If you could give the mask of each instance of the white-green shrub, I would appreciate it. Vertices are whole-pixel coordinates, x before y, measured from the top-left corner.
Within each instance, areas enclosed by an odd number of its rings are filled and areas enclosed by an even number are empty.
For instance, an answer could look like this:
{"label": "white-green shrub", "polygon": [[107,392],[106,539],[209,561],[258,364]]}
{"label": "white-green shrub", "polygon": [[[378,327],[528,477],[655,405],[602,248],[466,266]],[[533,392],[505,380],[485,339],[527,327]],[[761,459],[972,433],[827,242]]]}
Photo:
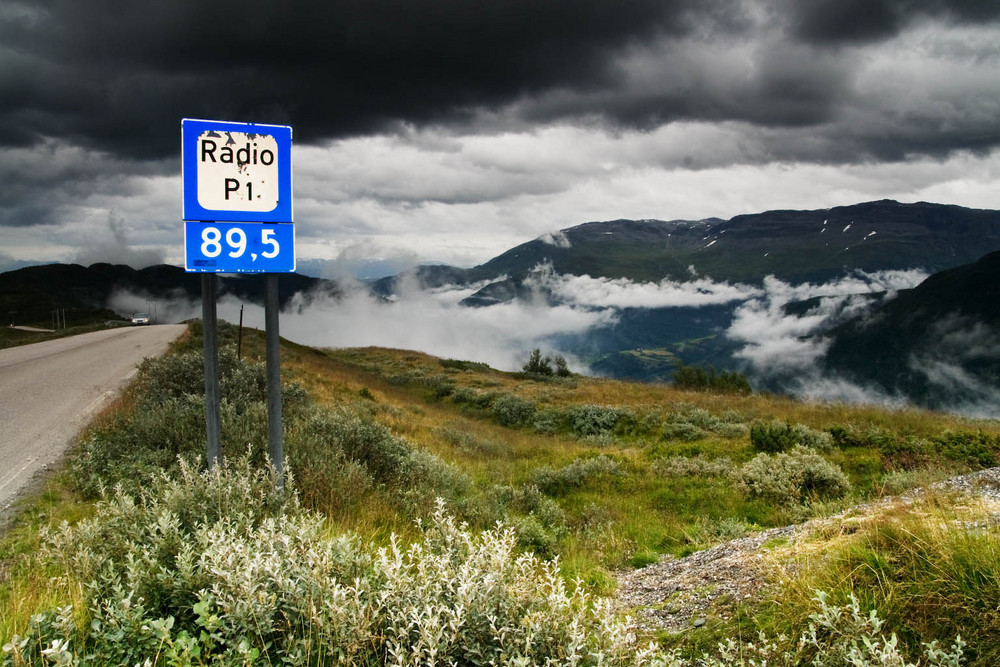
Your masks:
{"label": "white-green shrub", "polygon": [[737,438],[744,437],[749,432],[744,417],[738,412],[729,409],[718,416],[704,409],[686,405],[680,405],[676,410],[668,414],[661,432],[663,438],[667,440],[692,441],[705,437],[710,433],[725,438]]}
{"label": "white-green shrub", "polygon": [[611,432],[625,424],[631,424],[637,421],[633,412],[629,409],[595,405],[579,405],[571,407],[568,411],[569,424],[573,432],[580,436],[598,435]]}
{"label": "white-green shrub", "polygon": [[513,449],[509,444],[492,438],[478,436],[466,430],[451,427],[437,428],[437,434],[446,442],[456,447],[464,453],[472,455],[481,455],[491,457],[513,457]]}
{"label": "white-green shrub", "polygon": [[543,466],[537,469],[532,478],[532,482],[544,492],[552,494],[561,492],[582,486],[590,480],[602,476],[610,476],[617,477],[624,476],[625,472],[617,461],[604,455],[589,458],[577,458],[562,468],[554,469],[548,466]]}
{"label": "white-green shrub", "polygon": [[272,476],[241,461],[202,475],[181,464],[178,478],[158,477],[135,499],[119,492],[98,503],[95,517],[60,529],[46,537],[45,557],[62,566],[68,585],[80,588],[84,609],[63,607],[34,616],[26,636],[15,636],[4,646],[3,665],[270,665],[580,665],[690,667],[837,665],[860,667],[959,667],[964,645],[958,637],[948,650],[926,644],[921,661],[910,662],[874,611],[865,614],[852,596],[846,606],[833,606],[821,592],[816,599],[819,608],[797,640],[762,636],[752,642],[725,641],[713,653],[694,657],[636,646],[627,619],[615,614],[606,600],[593,598],[561,577],[558,563],[518,553],[514,531],[500,527],[477,534],[456,523],[439,501],[419,541],[404,546],[394,537],[386,548],[372,549],[349,537],[326,539],[321,518],[299,510],[289,481],[284,492],[275,489]]}
{"label": "white-green shrub", "polygon": [[493,416],[500,425],[510,427],[518,427],[531,423],[537,408],[533,402],[515,395],[502,393],[492,403]]}
{"label": "white-green shrub", "polygon": [[720,457],[713,460],[700,455],[691,457],[679,456],[659,458],[652,464],[652,471],[657,475],[665,477],[717,477],[729,475],[733,470],[733,461],[727,457]]}
{"label": "white-green shrub", "polygon": [[850,482],[839,466],[828,461],[814,451],[800,446],[795,446],[791,451],[772,454],[761,453],[732,473],[738,487],[747,495],[778,504],[788,504],[803,501],[814,497],[825,499],[842,497],[850,488]]}
{"label": "white-green shrub", "polygon": [[394,537],[387,548],[372,550],[349,538],[325,539],[321,518],[299,510],[293,493],[274,490],[272,478],[242,462],[201,475],[183,464],[178,479],[158,478],[136,499],[118,492],[98,504],[96,516],[73,527],[66,525],[47,537],[46,557],[59,563],[72,580],[81,583],[85,610],[59,609],[35,617],[27,637],[15,637],[6,648],[6,664],[141,664],[538,664],[623,665],[631,663],[632,650],[626,624],[611,613],[607,603],[562,580],[557,563],[518,553],[514,530],[500,527],[476,535],[448,515],[439,501],[419,541],[404,547]]}

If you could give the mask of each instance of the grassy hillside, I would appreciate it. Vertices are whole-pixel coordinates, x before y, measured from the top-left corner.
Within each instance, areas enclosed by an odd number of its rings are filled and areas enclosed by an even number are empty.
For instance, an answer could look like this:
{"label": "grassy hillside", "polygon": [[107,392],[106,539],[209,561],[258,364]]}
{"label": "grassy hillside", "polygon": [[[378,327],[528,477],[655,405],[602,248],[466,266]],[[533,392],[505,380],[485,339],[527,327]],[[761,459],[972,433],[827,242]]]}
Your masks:
{"label": "grassy hillside", "polygon": [[[444,595],[430,572],[463,578],[450,568],[494,549],[495,558],[479,576],[485,589],[492,570],[515,599],[479,599],[469,605],[493,605],[494,622],[526,632],[522,616],[535,608],[554,644],[525,639],[532,661],[548,656],[568,665],[574,636],[563,623],[586,629],[590,650],[616,665],[640,662],[634,649],[623,652],[614,623],[595,617],[602,609],[562,591],[560,582],[579,578],[590,595],[614,592],[617,572],[693,551],[769,527],[793,523],[958,473],[998,464],[1000,425],[927,412],[811,404],[765,395],[728,395],[581,377],[542,377],[495,371],[481,364],[386,349],[319,350],[283,343],[286,451],[297,500],[271,493],[267,476],[256,473],[266,452],[261,336],[245,337],[245,362],[223,348],[223,449],[236,477],[202,482],[183,461],[195,461],[204,447],[197,330],[177,344],[170,357],[145,364],[132,388],[88,429],[65,470],[27,510],[0,545],[0,642],[18,636],[67,638],[67,650],[115,651],[108,642],[136,649],[115,659],[131,664],[151,655],[166,665],[169,653],[196,663],[224,653],[235,664],[253,654],[276,661],[299,645],[296,632],[326,633],[334,621],[314,622],[288,607],[315,582],[307,570],[382,590],[404,571],[388,570],[393,552],[422,573],[409,584],[422,595]],[[872,564],[842,568],[800,568],[799,586],[782,585],[753,600],[721,600],[703,630],[660,638],[694,656],[722,637],[753,636],[757,628],[798,637],[817,608],[807,583],[821,580],[832,596],[822,609],[849,609],[849,594],[870,584],[870,571],[892,596],[866,596],[913,656],[923,641],[952,639],[960,631],[978,664],[987,664],[988,644],[1000,645],[1000,632],[991,619],[966,627],[976,608],[969,585],[917,612],[896,603],[895,567],[919,521],[897,527],[889,518],[880,544],[854,544],[850,556]],[[349,650],[359,664],[391,662],[394,603],[384,603],[365,623],[382,629]],[[491,656],[508,655],[494,633],[455,629],[465,650],[478,641]],[[202,558],[226,558],[246,572],[242,582],[206,565],[182,545],[206,550]],[[411,646],[442,617],[436,616],[400,631]],[[537,559],[508,570],[519,552],[558,560],[552,573]],[[968,538],[985,540],[984,554],[1000,540],[992,523]],[[64,518],[79,525],[43,538],[41,529]],[[427,606],[442,613],[476,585]],[[240,613],[226,605],[227,595],[249,595]],[[814,555],[838,541],[831,534],[814,542]],[[988,564],[972,566],[972,578],[995,576]],[[511,528],[508,539],[491,531],[498,521]],[[231,345],[233,331],[223,327],[223,345]],[[537,590],[562,611],[541,605]],[[312,652],[312,665],[334,662]],[[995,598],[995,587],[974,594]],[[219,551],[221,538],[236,551]],[[434,553],[437,565],[419,566]],[[460,650],[442,639],[442,651]],[[117,484],[119,495],[100,495]],[[70,602],[76,611],[55,612]]]}

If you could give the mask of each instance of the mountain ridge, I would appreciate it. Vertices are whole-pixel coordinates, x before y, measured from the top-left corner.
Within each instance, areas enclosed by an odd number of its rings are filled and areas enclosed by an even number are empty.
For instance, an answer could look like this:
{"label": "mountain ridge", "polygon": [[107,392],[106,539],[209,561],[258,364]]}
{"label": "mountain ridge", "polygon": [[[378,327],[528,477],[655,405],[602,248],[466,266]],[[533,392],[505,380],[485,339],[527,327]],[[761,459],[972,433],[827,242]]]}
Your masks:
{"label": "mountain ridge", "polygon": [[[822,282],[854,269],[867,271],[924,268],[930,273],[973,262],[990,250],[1000,250],[1000,211],[926,202],[904,203],[886,199],[845,206],[811,210],[780,209],[751,214],[742,214],[726,220],[708,218],[701,220],[619,220],[586,222],[522,243],[473,268],[461,268],[442,265],[422,265],[413,272],[421,286],[436,288],[451,284],[513,281],[509,294],[517,295],[516,281],[522,281],[537,265],[548,262],[557,273],[629,279],[636,282],[683,281],[706,276],[716,281],[759,284],[769,274],[787,282]],[[373,291],[384,296],[395,293],[401,276],[391,276],[372,283]],[[494,304],[494,295],[486,293],[468,305]]]}

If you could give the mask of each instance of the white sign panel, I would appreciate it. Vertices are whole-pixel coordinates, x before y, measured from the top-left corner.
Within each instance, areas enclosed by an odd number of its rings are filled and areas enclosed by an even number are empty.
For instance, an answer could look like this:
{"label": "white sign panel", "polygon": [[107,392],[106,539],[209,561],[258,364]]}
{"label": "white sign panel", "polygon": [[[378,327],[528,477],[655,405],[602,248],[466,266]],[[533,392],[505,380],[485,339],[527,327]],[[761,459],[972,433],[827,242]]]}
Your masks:
{"label": "white sign panel", "polygon": [[268,222],[292,222],[291,170],[291,127],[283,126],[185,119],[182,123],[182,157],[184,192],[184,219],[202,221]]}
{"label": "white sign panel", "polygon": [[243,211],[272,211],[279,202],[278,179],[277,142],[273,136],[238,132],[219,133],[209,130],[201,133],[197,141],[198,168],[197,183],[199,204],[205,209]]}

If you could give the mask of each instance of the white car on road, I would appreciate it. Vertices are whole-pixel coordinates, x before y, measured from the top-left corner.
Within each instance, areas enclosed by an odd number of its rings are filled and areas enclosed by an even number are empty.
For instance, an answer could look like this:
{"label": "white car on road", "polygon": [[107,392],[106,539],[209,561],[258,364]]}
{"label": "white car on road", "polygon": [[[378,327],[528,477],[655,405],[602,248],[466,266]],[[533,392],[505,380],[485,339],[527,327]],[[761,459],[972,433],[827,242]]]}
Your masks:
{"label": "white car on road", "polygon": [[131,323],[133,326],[140,325],[150,325],[150,318],[148,313],[134,313],[131,318]]}

